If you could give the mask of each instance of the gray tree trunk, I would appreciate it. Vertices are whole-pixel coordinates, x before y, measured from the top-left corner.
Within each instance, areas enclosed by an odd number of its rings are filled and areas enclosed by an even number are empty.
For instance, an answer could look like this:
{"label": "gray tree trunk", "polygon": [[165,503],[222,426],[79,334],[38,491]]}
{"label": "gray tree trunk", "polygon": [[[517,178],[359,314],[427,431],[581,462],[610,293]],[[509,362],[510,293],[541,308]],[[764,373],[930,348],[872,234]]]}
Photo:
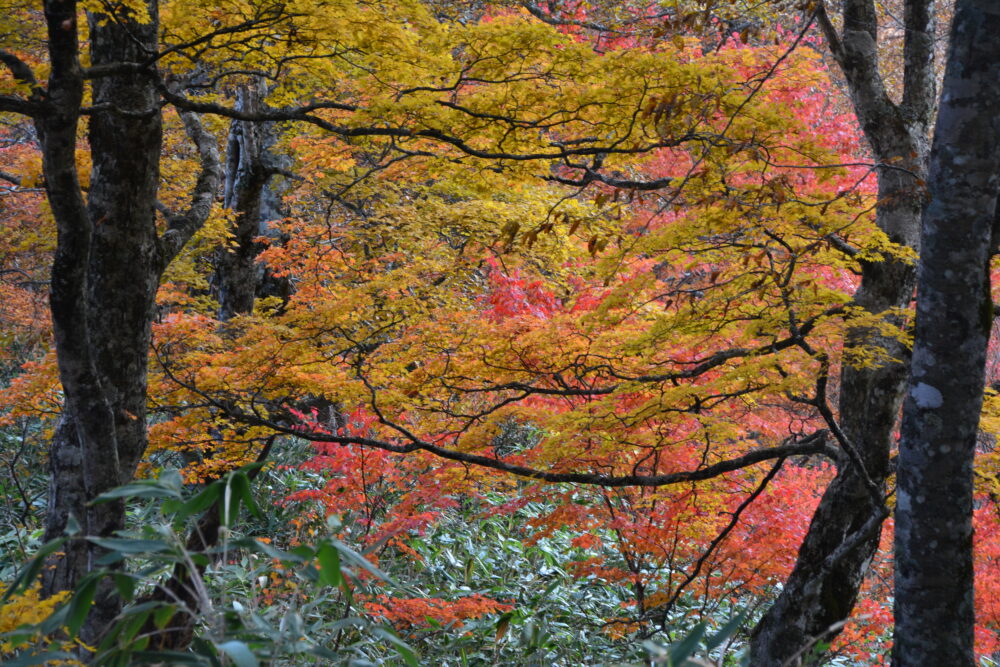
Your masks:
{"label": "gray tree trunk", "polygon": [[973,461],[983,394],[986,349],[992,323],[989,269],[997,197],[1000,190],[1000,62],[1000,5],[994,0],[958,0],[956,8],[928,179],[930,199],[924,213],[912,369],[905,400],[898,467],[895,536],[895,634],[893,664],[899,667],[921,667],[929,665],[974,666],[974,630],[972,529]]}
{"label": "gray tree trunk", "polygon": [[[849,331],[844,348],[862,345],[879,347],[893,362],[875,368],[844,365],[840,379],[839,426],[859,457],[863,470],[843,456],[838,465],[838,474],[824,494],[812,520],[793,569],[778,598],[755,628],[751,643],[751,665],[765,667],[801,664],[816,645],[834,638],[850,614],[879,541],[884,507],[873,502],[871,485],[884,492],[889,466],[892,435],[909,369],[907,350],[896,341],[862,327]],[[833,55],[845,76],[856,112],[875,159],[882,166],[878,171],[877,225],[894,242],[919,251],[919,226],[922,200],[920,184],[928,148],[928,128],[934,104],[933,39],[934,22],[931,1],[909,0],[906,4],[905,87],[901,104],[890,101],[878,71],[878,35],[874,1],[848,0],[843,1],[843,29],[838,32],[821,8],[818,18]],[[888,318],[887,310],[908,308],[916,281],[915,266],[904,261],[865,262],[860,287],[854,302],[868,311]]]}
{"label": "gray tree trunk", "polygon": [[[292,288],[287,280],[274,278],[257,260],[263,246],[255,240],[270,233],[266,222],[282,218],[280,196],[271,185],[280,160],[271,150],[277,138],[277,129],[274,123],[233,120],[230,127],[227,149],[224,197],[224,205],[236,213],[232,246],[220,252],[212,289],[219,302],[219,319],[225,321],[236,315],[252,313],[256,298],[262,294],[289,298]],[[237,92],[236,109],[241,112],[258,113],[263,106],[266,82],[258,81],[241,87]]]}
{"label": "gray tree trunk", "polygon": [[[219,252],[212,290],[219,302],[218,320],[225,322],[236,316],[252,313],[256,298],[261,294],[287,297],[292,289],[289,281],[269,277],[266,268],[257,262],[262,246],[256,238],[268,233],[267,221],[281,218],[280,197],[270,186],[279,159],[270,152],[276,139],[275,123],[233,120],[229,130],[224,175],[223,204],[235,213],[233,244]],[[191,582],[193,576],[203,576],[206,566],[198,565],[193,573],[185,564],[177,564],[169,579],[142,600],[183,604],[184,609],[179,611],[161,628],[151,618],[141,631],[151,636],[151,645],[161,650],[184,651],[194,638],[198,612],[202,602]],[[199,554],[217,545],[220,533],[221,513],[217,503],[205,510],[186,540],[186,550]],[[257,113],[262,109],[266,83],[244,85],[238,90],[235,108],[240,112]],[[258,462],[265,461],[277,436],[271,436],[258,455]],[[257,475],[258,469],[250,473],[251,479]]]}

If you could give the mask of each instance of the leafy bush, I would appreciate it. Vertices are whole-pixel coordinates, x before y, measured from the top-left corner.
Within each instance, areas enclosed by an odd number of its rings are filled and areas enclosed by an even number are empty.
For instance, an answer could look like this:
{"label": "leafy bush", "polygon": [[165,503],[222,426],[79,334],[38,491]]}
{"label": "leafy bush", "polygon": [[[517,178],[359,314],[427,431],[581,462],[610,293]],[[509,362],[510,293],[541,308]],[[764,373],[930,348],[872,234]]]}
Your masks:
{"label": "leafy bush", "polygon": [[[22,614],[16,618],[17,627],[0,634],[4,649],[17,657],[9,665],[35,665],[84,656],[90,664],[110,667],[149,664],[257,666],[262,659],[274,664],[302,664],[308,659],[322,665],[334,661],[357,665],[372,664],[371,657],[418,665],[415,653],[388,627],[357,615],[328,616],[329,607],[337,605],[350,610],[354,587],[367,576],[391,583],[390,578],[345,544],[328,536],[313,544],[285,551],[235,531],[240,505],[257,514],[245,468],[211,484],[192,496],[186,494],[176,473],[166,473],[157,480],[134,482],[102,496],[101,501],[124,497],[156,499],[156,521],[147,521],[122,536],[111,538],[82,537],[106,549],[97,569],[86,576],[61,607],[62,598],[53,598],[43,618]],[[53,650],[39,638],[77,637],[100,583],[111,581],[126,606],[99,645],[77,651]],[[4,594],[5,610],[19,610],[38,587],[33,583],[48,556],[76,534],[46,543],[18,574]],[[185,537],[199,512],[222,512],[221,543],[201,552],[188,550]],[[172,620],[186,614],[194,618],[194,638],[188,651],[159,650],[156,641]],[[259,604],[262,584],[278,569],[297,592],[265,607]],[[178,596],[156,595],[170,576],[185,575],[195,604]]]}

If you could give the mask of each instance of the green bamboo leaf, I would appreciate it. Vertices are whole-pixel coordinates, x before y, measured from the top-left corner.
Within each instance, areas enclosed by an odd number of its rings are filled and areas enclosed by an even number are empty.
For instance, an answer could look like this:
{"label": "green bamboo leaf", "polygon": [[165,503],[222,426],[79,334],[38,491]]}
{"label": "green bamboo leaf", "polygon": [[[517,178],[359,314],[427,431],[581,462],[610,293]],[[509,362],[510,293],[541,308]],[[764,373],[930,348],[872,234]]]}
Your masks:
{"label": "green bamboo leaf", "polygon": [[236,640],[230,640],[220,644],[216,644],[216,648],[228,655],[229,657],[237,667],[259,667],[259,663],[256,657],[248,646],[243,642]]}
{"label": "green bamboo leaf", "polygon": [[726,641],[745,623],[749,614],[745,609],[731,619],[716,633],[711,638],[706,641],[706,650],[711,651],[723,644]]}
{"label": "green bamboo leaf", "polygon": [[90,610],[91,605],[95,596],[98,583],[103,576],[102,572],[95,572],[87,575],[80,581],[69,604],[65,621],[70,637],[76,636]]}
{"label": "green bamboo leaf", "polygon": [[705,634],[707,626],[704,622],[700,622],[680,641],[671,645],[668,652],[668,664],[674,666],[680,666],[693,655],[700,645],[701,641]]}
{"label": "green bamboo leaf", "polygon": [[176,512],[176,521],[182,521],[195,514],[202,512],[212,505],[221,495],[223,490],[222,484],[218,483],[212,483],[196,495],[182,504]]}
{"label": "green bamboo leaf", "polygon": [[66,538],[57,538],[41,546],[34,556],[24,565],[13,579],[1,598],[0,602],[6,602],[13,594],[21,592],[32,584],[41,570],[46,558],[60,549],[66,543]]}
{"label": "green bamboo leaf", "polygon": [[257,519],[262,519],[263,515],[261,511],[257,506],[252,495],[250,479],[245,472],[240,471],[236,475],[234,481],[242,503],[246,506],[250,513]]}
{"label": "green bamboo leaf", "polygon": [[91,502],[92,505],[101,504],[114,500],[126,498],[161,498],[181,500],[183,498],[180,488],[170,484],[166,484],[159,480],[141,480],[117,487],[100,495]]}
{"label": "green bamboo leaf", "polygon": [[159,629],[163,629],[174,615],[176,611],[176,606],[172,604],[167,604],[157,609],[153,614],[154,625]]}
{"label": "green bamboo leaf", "polygon": [[401,639],[392,631],[385,627],[377,627],[372,630],[373,634],[389,642],[404,661],[411,667],[419,667],[420,663],[413,649]]}
{"label": "green bamboo leaf", "polygon": [[111,574],[120,597],[127,603],[132,600],[136,586],[136,581],[131,574],[119,572],[115,572]]}
{"label": "green bamboo leaf", "polygon": [[319,574],[320,581],[328,586],[335,587],[339,585],[341,579],[340,558],[337,549],[329,543],[323,543],[319,548],[316,555],[320,565]]}
{"label": "green bamboo leaf", "polygon": [[172,546],[164,541],[158,540],[131,539],[125,538],[109,538],[87,537],[88,541],[110,551],[117,552],[124,554],[139,554],[160,553],[171,550]]}

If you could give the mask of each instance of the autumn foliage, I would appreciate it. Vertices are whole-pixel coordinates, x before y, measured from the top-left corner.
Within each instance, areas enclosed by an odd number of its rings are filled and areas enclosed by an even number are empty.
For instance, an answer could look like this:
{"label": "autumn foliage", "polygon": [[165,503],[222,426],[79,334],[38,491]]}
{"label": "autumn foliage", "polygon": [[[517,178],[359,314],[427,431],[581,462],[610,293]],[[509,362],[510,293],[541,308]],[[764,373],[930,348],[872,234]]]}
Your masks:
{"label": "autumn foliage", "polygon": [[[626,590],[631,602],[603,621],[609,637],[635,639],[677,620],[678,604],[708,617],[726,607],[760,608],[788,575],[823,489],[844,460],[826,430],[835,408],[837,368],[895,363],[862,346],[841,354],[845,329],[865,325],[905,340],[909,334],[851,305],[861,261],[914,257],[873,226],[875,176],[854,120],[819,56],[794,24],[759,35],[711,31],[687,34],[677,25],[595,44],[579,26],[555,27],[503,6],[467,22],[438,21],[421,2],[384,3],[299,3],[271,20],[241,4],[163,3],[164,44],[189,45],[204,25],[233,27],[253,17],[260,25],[230,40],[221,31],[193,61],[180,46],[161,61],[177,78],[213,71],[235,88],[251,79],[241,69],[271,74],[266,103],[277,110],[313,99],[309,123],[278,123],[274,148],[286,161],[270,183],[283,211],[254,240],[260,271],[291,286],[287,295],[260,294],[253,311],[222,319],[215,290],[221,255],[234,251],[237,212],[219,207],[167,271],[159,290],[150,366],[150,444],[139,473],[150,477],[175,466],[195,486],[255,460],[268,440],[312,442],[307,460],[270,463],[308,475],[312,486],[281,494],[274,502],[299,516],[291,532],[301,541],[330,515],[344,518],[339,536],[379,559],[420,559],[408,542],[460,507],[473,505],[485,515],[513,514],[532,502],[547,509],[527,522],[527,545],[558,533],[574,535],[564,566],[583,582]],[[31,423],[41,438],[54,427],[60,398],[41,286],[54,237],[37,186],[39,162],[32,143],[7,128],[0,163],[19,183],[0,192],[0,364],[11,376],[0,391],[0,429]],[[992,435],[984,435],[976,527],[979,653],[1000,651],[998,473]],[[359,601],[365,615],[387,621],[404,634],[438,624],[460,632],[467,620],[510,613],[518,602],[468,591],[461,595],[408,598],[378,593]],[[891,626],[889,529],[852,619],[831,648],[863,665],[887,661]],[[167,114],[161,200],[174,208],[193,185],[198,163],[177,115]],[[204,103],[230,103],[228,86],[200,92]],[[230,124],[214,118],[207,128],[222,142]],[[403,128],[396,135],[349,131],[360,127]],[[266,586],[272,601],[283,592],[280,576]],[[995,396],[983,424],[994,433]]]}

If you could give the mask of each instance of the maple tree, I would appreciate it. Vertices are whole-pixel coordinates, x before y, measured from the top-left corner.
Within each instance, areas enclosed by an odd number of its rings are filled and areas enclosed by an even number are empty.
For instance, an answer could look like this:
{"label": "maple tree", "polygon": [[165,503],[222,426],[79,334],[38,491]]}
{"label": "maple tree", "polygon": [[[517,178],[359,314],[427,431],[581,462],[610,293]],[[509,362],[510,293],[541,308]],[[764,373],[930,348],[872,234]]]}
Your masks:
{"label": "maple tree", "polygon": [[[696,593],[710,606],[730,597],[769,600],[777,583],[784,586],[750,642],[754,664],[782,664],[836,634],[848,617],[880,541],[893,436],[903,385],[923,166],[933,102],[926,3],[910,2],[902,103],[891,102],[869,59],[878,25],[869,3],[846,1],[839,32],[822,4],[807,8],[805,21],[763,39],[742,8],[591,10],[582,3],[502,8],[448,21],[452,7],[402,1],[389,3],[259,3],[129,2],[102,8],[68,2],[10,3],[10,15],[47,34],[47,55],[20,29],[0,53],[6,68],[0,111],[33,118],[43,159],[21,144],[4,150],[12,167],[2,173],[19,191],[43,184],[58,240],[13,247],[19,261],[54,251],[51,303],[55,353],[32,363],[5,388],[4,426],[40,417],[52,435],[48,537],[61,536],[76,519],[86,535],[109,537],[125,526],[124,503],[90,503],[117,485],[179,463],[191,483],[205,483],[271,453],[276,434],[316,441],[318,455],[303,466],[327,481],[289,500],[358,518],[364,545],[407,551],[406,536],[424,530],[464,498],[511,494],[501,513],[537,499],[553,509],[531,520],[536,540],[568,528],[583,551],[607,542],[616,559],[591,555],[571,564],[576,575],[630,587],[635,607],[609,622],[609,631],[623,637],[666,625],[677,602]],[[511,612],[510,601],[475,594],[452,600],[373,596],[365,608],[406,628]],[[104,549],[77,536],[44,576],[48,593],[72,587]],[[816,20],[847,82],[861,127],[838,105],[818,56],[805,49]],[[119,611],[111,584],[101,588],[83,638],[97,638]],[[988,602],[978,622],[982,653],[994,649],[996,620]],[[886,631],[878,592],[869,584],[863,606],[876,612],[871,635]],[[16,338],[29,351],[46,338],[44,317]],[[992,515],[983,511],[982,567],[990,567]],[[39,298],[37,291],[5,284],[13,302]],[[187,642],[191,619],[178,619],[171,642]],[[841,642],[862,641],[853,627]]]}

